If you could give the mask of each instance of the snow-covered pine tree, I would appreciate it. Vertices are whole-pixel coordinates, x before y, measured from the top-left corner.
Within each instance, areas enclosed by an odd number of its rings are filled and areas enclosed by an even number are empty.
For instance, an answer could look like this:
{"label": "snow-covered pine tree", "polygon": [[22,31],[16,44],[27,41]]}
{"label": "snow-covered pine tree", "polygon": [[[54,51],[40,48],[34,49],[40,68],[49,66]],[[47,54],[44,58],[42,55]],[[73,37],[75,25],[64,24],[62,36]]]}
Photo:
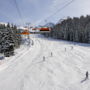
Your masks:
{"label": "snow-covered pine tree", "polygon": [[4,55],[9,57],[9,56],[14,54],[14,49],[19,47],[21,42],[21,36],[19,35],[17,35],[18,30],[17,30],[16,26],[13,25],[13,27],[10,26],[8,22],[7,27],[2,28],[4,27],[2,25],[0,28],[0,53],[4,53]]}

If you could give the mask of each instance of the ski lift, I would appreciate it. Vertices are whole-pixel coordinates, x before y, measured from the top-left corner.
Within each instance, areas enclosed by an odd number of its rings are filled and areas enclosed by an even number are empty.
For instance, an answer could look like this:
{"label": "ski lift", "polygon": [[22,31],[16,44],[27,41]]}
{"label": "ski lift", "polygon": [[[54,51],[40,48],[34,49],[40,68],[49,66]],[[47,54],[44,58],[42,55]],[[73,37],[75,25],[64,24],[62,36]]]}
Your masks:
{"label": "ski lift", "polygon": [[38,29],[41,31],[46,31],[50,32],[51,30],[52,29],[47,27],[43,27]]}
{"label": "ski lift", "polygon": [[51,31],[51,28],[47,27],[42,27],[38,28],[32,28],[32,32],[37,33],[47,33]]}

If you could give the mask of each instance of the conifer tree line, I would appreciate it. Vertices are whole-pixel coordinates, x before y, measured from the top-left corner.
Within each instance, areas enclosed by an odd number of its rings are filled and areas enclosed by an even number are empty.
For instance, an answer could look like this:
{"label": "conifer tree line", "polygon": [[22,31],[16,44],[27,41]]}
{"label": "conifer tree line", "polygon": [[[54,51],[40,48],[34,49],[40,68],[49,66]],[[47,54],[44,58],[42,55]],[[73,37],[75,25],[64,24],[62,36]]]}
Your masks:
{"label": "conifer tree line", "polygon": [[62,22],[58,23],[55,25],[54,26],[49,34],[44,34],[45,36],[49,36],[55,38],[65,40],[78,42],[85,43],[90,43],[90,16],[88,15],[86,16],[82,16],[78,18],[79,17],[70,18],[69,16],[68,18],[63,20]]}
{"label": "conifer tree line", "polygon": [[7,25],[1,24],[0,25],[0,53],[2,53],[7,57],[12,56],[10,55],[14,55],[14,49],[19,48],[21,43],[21,36],[18,34],[16,34],[20,32],[21,31],[17,30],[17,27],[16,26],[12,24],[12,25],[8,23]]}

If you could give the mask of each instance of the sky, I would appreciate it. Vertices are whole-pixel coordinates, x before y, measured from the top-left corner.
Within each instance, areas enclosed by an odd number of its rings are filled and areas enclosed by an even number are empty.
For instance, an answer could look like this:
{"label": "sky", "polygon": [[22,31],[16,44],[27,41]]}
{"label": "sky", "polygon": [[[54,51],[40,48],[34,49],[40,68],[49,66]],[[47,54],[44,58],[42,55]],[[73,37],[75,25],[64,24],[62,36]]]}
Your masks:
{"label": "sky", "polygon": [[[65,6],[68,2],[72,1],[72,0],[16,0],[17,2],[18,5],[15,4],[15,0],[0,0],[0,22],[8,22],[20,25],[20,24],[22,25],[28,23],[32,24],[33,25],[37,25],[41,24],[40,25],[50,22],[56,23],[57,22],[61,19],[66,18],[69,16],[72,17],[80,17],[82,15],[90,15],[90,0],[73,0],[74,1],[73,2],[63,9],[61,11],[60,9]],[[19,13],[18,11],[19,8]],[[17,7],[18,6],[18,10]]]}

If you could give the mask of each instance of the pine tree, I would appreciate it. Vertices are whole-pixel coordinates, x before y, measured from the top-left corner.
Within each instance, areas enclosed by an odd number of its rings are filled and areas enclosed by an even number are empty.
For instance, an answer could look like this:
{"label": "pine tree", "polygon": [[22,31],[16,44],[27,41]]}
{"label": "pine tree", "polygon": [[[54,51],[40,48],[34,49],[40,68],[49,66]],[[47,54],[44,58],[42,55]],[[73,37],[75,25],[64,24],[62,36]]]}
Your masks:
{"label": "pine tree", "polygon": [[17,34],[18,31],[16,26],[12,25],[12,26],[8,23],[7,27],[4,26],[6,25],[0,25],[0,53],[4,53],[4,55],[9,57],[10,56],[14,54],[14,49],[19,47],[21,43],[21,37],[22,36],[18,35]]}

